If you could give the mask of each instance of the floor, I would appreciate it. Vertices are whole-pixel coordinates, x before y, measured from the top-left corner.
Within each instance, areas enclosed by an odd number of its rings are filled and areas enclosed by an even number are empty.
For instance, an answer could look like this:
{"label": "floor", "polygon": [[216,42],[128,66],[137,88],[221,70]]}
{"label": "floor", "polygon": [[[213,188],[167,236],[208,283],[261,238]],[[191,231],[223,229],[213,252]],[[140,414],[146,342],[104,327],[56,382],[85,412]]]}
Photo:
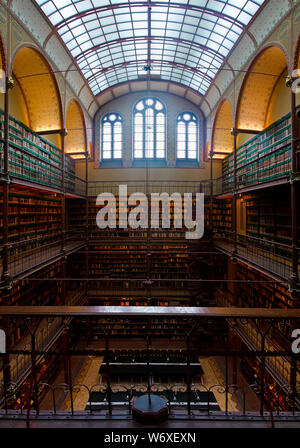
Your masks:
{"label": "floor", "polygon": [[[85,409],[89,396],[89,389],[100,390],[102,383],[102,376],[98,373],[103,357],[93,357],[83,358],[77,357],[72,359],[73,384],[75,387],[75,392],[73,395],[73,409],[76,411],[81,411]],[[222,411],[226,410],[224,389],[220,386],[224,384],[224,378],[217,361],[212,358],[201,358],[200,362],[204,372],[202,383],[198,382],[194,385],[201,391],[211,388]],[[70,394],[64,390],[57,390],[57,409],[71,411],[71,405]],[[242,411],[242,408],[233,394],[228,394],[228,412]],[[41,408],[45,410],[52,407],[52,398],[49,393],[43,401]],[[56,380],[56,385],[64,383],[63,372],[60,372]],[[130,387],[129,383],[120,382],[119,384]],[[106,387],[106,381],[102,386]],[[115,385],[112,382],[112,387]],[[257,403],[255,407],[257,408]]]}

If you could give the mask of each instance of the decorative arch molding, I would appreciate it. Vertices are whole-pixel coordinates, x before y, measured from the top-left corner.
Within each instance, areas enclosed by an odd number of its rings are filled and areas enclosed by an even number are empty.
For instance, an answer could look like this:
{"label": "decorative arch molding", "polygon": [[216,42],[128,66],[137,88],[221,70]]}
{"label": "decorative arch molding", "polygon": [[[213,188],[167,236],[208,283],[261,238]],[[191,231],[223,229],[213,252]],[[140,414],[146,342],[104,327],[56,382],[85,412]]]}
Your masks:
{"label": "decorative arch molding", "polygon": [[[203,99],[203,95],[199,94],[196,90],[184,85],[170,81],[150,79],[150,91],[156,91],[167,92],[184,98],[191,102],[195,105],[200,108],[200,104]],[[130,93],[147,90],[147,80],[143,79],[144,80],[136,80],[128,81],[124,82],[105,90],[99,95],[96,98],[101,107],[108,103],[112,100]]]}
{"label": "decorative arch molding", "polygon": [[[211,147],[213,152],[218,152],[231,153],[233,150],[233,137],[231,134],[231,130],[233,127],[233,114],[231,102],[226,98],[222,100],[217,109],[214,121],[212,135],[212,143]],[[216,154],[215,158],[225,158],[220,154]]]}
{"label": "decorative arch molding", "polygon": [[[84,115],[81,106],[77,100],[73,99],[69,101],[66,109],[65,126],[68,133],[65,139],[65,152],[68,153],[85,152],[87,147],[86,127]],[[78,157],[83,158],[82,154]],[[73,156],[75,158],[78,156]]]}
{"label": "decorative arch molding", "polygon": [[280,45],[271,42],[254,56],[245,76],[239,93],[236,112],[235,123],[235,127],[246,129],[251,129],[260,131],[264,129],[266,121],[269,105],[269,100],[280,77],[289,65],[289,61],[286,50]]}
{"label": "decorative arch molding", "polygon": [[14,76],[18,81],[22,89],[27,106],[31,125],[34,131],[39,131],[61,129],[63,125],[63,118],[61,98],[56,78],[52,70],[50,65],[46,59],[37,48],[31,45],[21,45],[15,52],[12,59],[11,70]]}

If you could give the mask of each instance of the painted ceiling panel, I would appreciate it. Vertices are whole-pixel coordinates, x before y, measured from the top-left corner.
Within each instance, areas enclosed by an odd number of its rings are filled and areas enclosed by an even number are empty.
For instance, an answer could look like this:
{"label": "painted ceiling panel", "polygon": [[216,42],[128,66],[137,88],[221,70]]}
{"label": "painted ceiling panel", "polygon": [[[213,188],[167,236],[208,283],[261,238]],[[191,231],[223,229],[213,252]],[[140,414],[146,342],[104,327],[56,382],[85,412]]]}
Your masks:
{"label": "painted ceiling panel", "polygon": [[265,0],[178,0],[174,2],[167,0],[154,1],[146,0],[35,0],[48,17],[70,51],[88,82],[94,94],[97,95],[117,84],[139,79],[150,73],[150,77],[173,82],[192,88],[201,95],[205,94],[231,49],[253,16]]}
{"label": "painted ceiling panel", "polygon": [[[214,128],[213,143],[212,149],[214,152],[225,153],[231,153],[233,146],[233,137],[231,134],[231,128],[233,128],[233,119],[232,110],[229,102],[226,100],[221,103],[215,118]],[[221,154],[216,154],[214,158],[224,158],[225,156]]]}
{"label": "painted ceiling panel", "polygon": [[[19,86],[21,87],[29,114],[30,121],[28,124],[35,132],[46,130],[57,129],[61,129],[61,112],[59,95],[54,76],[49,73],[49,67],[46,62],[37,51],[29,47],[23,47],[17,54],[13,66],[13,75],[17,78]],[[41,95],[41,91],[48,94]]]}
{"label": "painted ceiling panel", "polygon": [[257,58],[251,66],[251,72],[245,78],[238,110],[238,128],[251,129],[260,131],[265,128],[269,103],[273,90],[287,66],[287,61],[283,52],[279,47],[272,46],[264,50]]}
{"label": "painted ceiling panel", "polygon": [[77,102],[73,100],[70,103],[67,110],[66,119],[66,127],[68,131],[65,141],[65,152],[68,153],[82,152],[85,151],[85,135],[84,128],[85,130],[84,120],[81,108]]}

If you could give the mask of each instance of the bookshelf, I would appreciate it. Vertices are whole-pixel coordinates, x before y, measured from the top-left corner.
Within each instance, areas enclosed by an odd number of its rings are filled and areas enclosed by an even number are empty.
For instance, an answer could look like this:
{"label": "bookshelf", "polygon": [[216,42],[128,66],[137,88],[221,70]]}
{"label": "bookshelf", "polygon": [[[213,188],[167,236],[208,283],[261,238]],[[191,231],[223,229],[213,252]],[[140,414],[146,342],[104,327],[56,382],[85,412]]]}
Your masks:
{"label": "bookshelf", "polygon": [[[91,318],[84,321],[76,319],[73,320],[74,332],[78,337],[86,338],[89,331],[95,341],[104,337],[107,333],[110,338],[119,338],[122,336],[129,336],[132,338],[140,338],[144,339],[148,334],[155,338],[173,340],[182,340],[186,341],[186,337],[191,325],[190,320],[183,317],[179,318],[145,318],[139,317],[133,320],[127,319],[110,318],[100,319]],[[192,339],[198,347],[199,341],[223,341],[227,330],[225,324],[218,322],[211,322],[207,323],[203,322],[192,334]]]}
{"label": "bookshelf", "polygon": [[246,205],[246,236],[239,235],[238,239],[241,244],[247,244],[247,252],[249,256],[253,256],[257,259],[264,257],[263,266],[269,266],[273,273],[277,273],[286,278],[290,276],[292,267],[291,263],[292,251],[292,227],[291,204],[289,185],[282,185],[282,186],[262,191],[258,193],[244,196],[244,200]]}
{"label": "bookshelf", "polygon": [[[240,305],[248,307],[269,308],[293,308],[293,301],[287,285],[279,283],[242,283],[242,286],[239,287],[238,294],[240,298]],[[264,281],[270,282],[272,279],[252,268],[241,263],[238,263],[237,274],[237,279],[248,281],[246,280],[262,282]]]}
{"label": "bookshelf", "polygon": [[[15,266],[25,267],[21,262],[22,258],[27,256],[32,257],[34,250],[39,251],[42,246],[53,244],[55,241],[59,241],[61,232],[61,200],[56,193],[48,193],[15,185],[10,187],[9,192],[8,215],[8,229],[9,255],[9,263],[15,263]],[[0,224],[3,225],[3,198],[2,191],[0,191]],[[0,245],[2,241],[2,234],[0,237]]]}
{"label": "bookshelf", "polygon": [[[61,189],[62,177],[62,155],[61,150],[41,136],[11,116],[9,118],[9,174],[13,177],[46,186]],[[65,154],[65,166],[66,178],[65,187],[67,191],[75,192],[75,161],[69,156]],[[4,112],[0,108],[0,171],[3,172],[4,162],[3,144],[4,134]]]}
{"label": "bookshelf", "polygon": [[162,338],[166,337],[169,339],[184,339],[189,327],[189,322],[182,319],[181,320],[175,319],[167,320],[169,319],[153,319],[150,324],[147,318],[144,319],[140,318],[134,321],[115,319],[105,319],[97,320],[91,319],[91,332],[96,340],[97,339],[103,337],[107,332],[112,337],[119,337],[123,335],[129,335],[132,337],[145,337],[150,330],[152,336],[158,336]]}
{"label": "bookshelf", "polygon": [[[165,288],[176,287],[184,288],[184,281],[180,282],[175,281],[189,278],[188,261],[188,247],[186,242],[181,244],[177,243],[156,243],[152,242],[149,250],[145,243],[139,244],[130,243],[127,239],[120,244],[108,245],[104,243],[91,245],[89,247],[90,254],[89,259],[89,278],[107,278],[107,282],[93,282],[93,288],[122,289],[122,287],[129,290],[139,288],[145,289],[145,284],[144,282],[147,277],[147,255],[150,259],[149,262],[150,266],[151,278],[159,280],[159,282],[155,282],[152,288],[165,287]],[[110,281],[111,278],[119,279],[121,282]],[[165,281],[166,278],[174,281],[174,283]],[[133,281],[127,281],[128,278],[133,279]]]}
{"label": "bookshelf", "polygon": [[66,198],[66,209],[67,229],[70,231],[86,231],[86,200],[78,198]]}
{"label": "bookshelf", "polygon": [[213,204],[212,216],[213,218],[213,230],[215,237],[225,237],[232,233],[232,198],[221,199],[215,198]]}
{"label": "bookshelf", "polygon": [[[289,113],[255,136],[239,147],[236,152],[237,166],[236,178],[237,184],[237,188],[243,188],[260,183],[270,182],[289,175],[291,168],[291,118]],[[222,166],[222,192],[232,191],[234,185],[233,162],[234,154],[230,154],[224,160]]]}
{"label": "bookshelf", "polygon": [[[101,207],[96,205],[96,197],[89,197],[89,210],[88,214],[89,226],[89,236],[93,238],[103,239],[112,238],[112,239],[119,238],[134,238],[147,239],[147,229],[143,228],[133,229],[129,226],[124,230],[119,224],[119,214],[120,206],[118,197],[116,197],[116,228],[112,229],[108,228],[104,229],[98,229],[96,222],[96,217]],[[180,240],[185,237],[185,232],[188,230],[183,226],[180,228],[175,228],[174,221],[179,215],[184,225],[184,205],[178,207],[171,201],[170,210],[170,227],[166,229],[160,226],[156,229],[154,228],[150,229],[150,238],[157,239],[157,238],[174,240],[175,239]],[[136,205],[129,206],[121,210],[128,215],[136,206]],[[141,200],[141,209],[147,209],[149,203],[143,203]],[[193,207],[196,207],[196,198],[193,196]],[[155,206],[155,200],[151,199],[151,205]],[[160,202],[159,208],[161,214],[162,206]],[[114,207],[110,210],[114,213]]]}
{"label": "bookshelf", "polygon": [[[265,375],[264,402],[268,411],[270,408],[274,411],[291,411],[291,404],[288,399],[287,393],[284,393],[283,389],[269,372],[265,370]],[[261,381],[260,375],[261,375],[260,371],[261,367],[258,359],[251,357],[244,357],[241,362],[241,370],[246,379],[250,382],[248,383],[253,385],[257,384],[260,385]]]}
{"label": "bookshelf", "polygon": [[[55,305],[60,304],[62,289],[61,281],[49,281],[43,279],[58,278],[61,276],[61,262],[57,262],[40,270],[38,274],[34,274],[35,278],[38,275],[42,280],[32,282],[29,278],[14,282],[10,290],[3,289],[0,299],[0,305],[11,306],[17,305],[22,306],[39,305],[37,306]],[[11,324],[7,332],[7,343],[9,348],[11,348],[21,341],[21,340],[28,332],[26,326],[20,321],[16,320],[16,322]]]}
{"label": "bookshelf", "polygon": [[[52,384],[61,369],[63,361],[63,355],[59,353],[57,354],[46,354],[36,358],[36,377],[38,386],[44,384]],[[34,409],[34,405],[33,396],[29,397],[29,392],[31,389],[30,384],[32,380],[31,376],[28,376],[25,371],[25,375],[21,377],[13,397],[8,397],[8,405],[10,409],[15,409],[26,408],[30,402],[31,408]],[[63,349],[63,345],[62,336],[59,336],[50,346],[51,350],[58,352]],[[40,404],[49,391],[49,387],[38,387],[38,400]]]}
{"label": "bookshelf", "polygon": [[272,240],[288,244],[291,244],[291,217],[290,204],[289,195],[289,191],[283,186],[279,192],[278,190],[271,192],[270,191],[249,195],[245,195],[244,199],[246,203],[247,229],[247,235],[257,237],[268,240]]}

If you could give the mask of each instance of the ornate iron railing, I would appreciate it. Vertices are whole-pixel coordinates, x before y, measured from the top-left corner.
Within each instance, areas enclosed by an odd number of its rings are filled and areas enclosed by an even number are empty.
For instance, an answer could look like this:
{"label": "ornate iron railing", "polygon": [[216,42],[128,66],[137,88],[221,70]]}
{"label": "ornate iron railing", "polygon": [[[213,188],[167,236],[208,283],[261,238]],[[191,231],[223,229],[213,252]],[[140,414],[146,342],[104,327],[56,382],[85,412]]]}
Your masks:
{"label": "ornate iron railing", "polygon": [[[292,350],[292,334],[287,336],[283,347],[275,344],[271,347],[268,341],[273,340],[279,331],[279,323],[285,320],[292,323],[291,330],[299,326],[300,310],[267,309],[174,307],[0,307],[4,327],[8,329],[11,322],[26,322],[31,338],[30,345],[21,351],[11,346],[6,354],[2,354],[1,387],[2,418],[14,418],[26,415],[50,415],[94,416],[119,415],[131,418],[131,409],[135,396],[141,393],[155,393],[163,396],[167,403],[170,415],[183,414],[189,417],[218,415],[231,418],[252,416],[259,418],[300,419],[300,374],[299,355]],[[116,354],[116,337],[111,334],[117,327],[112,319],[118,320],[117,326],[123,325],[132,330],[139,327],[139,321],[146,319],[148,323],[143,334],[139,334],[140,346],[137,350],[136,340],[131,334],[119,334],[118,339],[126,340],[126,347],[132,345],[136,348],[130,352],[133,376],[138,352],[144,350],[145,385],[126,380],[123,385],[118,381],[114,382],[111,370]],[[170,381],[155,381],[152,371],[157,355],[162,356],[166,366],[170,355],[174,359],[174,338],[170,335],[167,350],[161,351],[151,346],[151,341],[162,338],[158,330],[163,323],[171,328],[175,321],[183,325],[185,336],[176,343],[180,359],[186,364],[185,382],[178,384],[170,376]],[[72,367],[74,359],[80,357],[88,358],[101,365],[100,357],[104,357],[105,368],[105,382],[87,383],[76,380]],[[38,326],[46,319],[55,319],[63,328],[64,342],[62,346],[50,344],[47,350],[42,350],[36,336]],[[207,380],[206,373],[199,379],[192,374],[191,361],[195,355],[201,364],[203,358],[213,360],[216,382]],[[12,363],[17,357],[27,357],[31,364],[27,377],[19,381],[13,381],[9,372]],[[66,381],[46,380],[40,367],[41,360],[57,361]],[[235,370],[238,361],[254,367],[252,379],[248,376],[248,382]],[[232,344],[231,333],[239,334],[244,331],[244,343],[237,347]],[[101,405],[96,408],[91,403],[95,392],[102,394]],[[90,329],[89,323],[91,319],[98,324],[97,341],[94,337],[96,333]],[[223,325],[228,329],[226,337],[215,332]],[[255,331],[256,339],[246,337],[250,326]],[[203,333],[211,325],[213,329],[209,337]],[[284,378],[281,374],[282,362],[286,368]],[[201,394],[205,394],[205,400],[201,402]],[[214,411],[216,401],[220,409]],[[43,403],[47,396],[47,409]],[[123,390],[122,400],[117,399]],[[81,393],[81,400],[76,399]],[[181,399],[175,398],[181,394]]]}

